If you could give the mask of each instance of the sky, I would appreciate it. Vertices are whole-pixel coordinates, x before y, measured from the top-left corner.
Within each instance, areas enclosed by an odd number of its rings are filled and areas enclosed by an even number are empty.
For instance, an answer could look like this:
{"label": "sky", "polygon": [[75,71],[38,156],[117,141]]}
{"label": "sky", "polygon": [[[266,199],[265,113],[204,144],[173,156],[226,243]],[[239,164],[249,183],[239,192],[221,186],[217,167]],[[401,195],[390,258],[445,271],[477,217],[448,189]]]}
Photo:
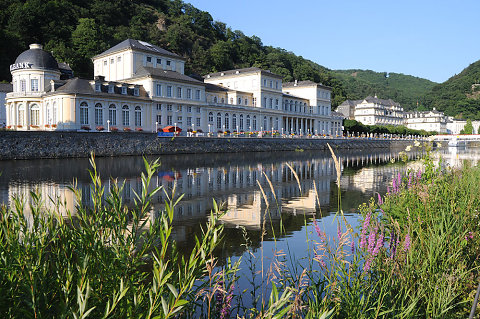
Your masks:
{"label": "sky", "polygon": [[436,1],[424,0],[328,0],[299,0],[295,1],[277,0],[184,0],[199,9],[210,13],[215,21],[221,21],[234,30],[239,30],[248,36],[257,35],[265,45],[282,48],[331,69],[367,69],[379,72],[396,72],[425,78],[435,82],[442,82],[459,73],[470,64],[480,59],[480,4],[479,0]]}

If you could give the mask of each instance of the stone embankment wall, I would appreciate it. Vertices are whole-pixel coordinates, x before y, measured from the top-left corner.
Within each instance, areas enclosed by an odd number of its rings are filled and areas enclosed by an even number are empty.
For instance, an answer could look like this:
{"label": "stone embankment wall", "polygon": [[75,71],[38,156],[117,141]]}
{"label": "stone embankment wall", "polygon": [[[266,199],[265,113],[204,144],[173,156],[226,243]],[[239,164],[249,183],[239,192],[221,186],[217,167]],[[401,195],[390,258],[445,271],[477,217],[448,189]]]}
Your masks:
{"label": "stone embankment wall", "polygon": [[335,149],[356,149],[360,150],[382,148],[403,148],[407,145],[411,145],[413,141],[389,140],[342,139],[256,138],[215,138],[195,137],[159,138],[151,133],[105,133],[63,132],[23,132],[1,131],[0,136],[0,160],[19,159],[89,157],[91,152],[103,157],[133,155],[195,154],[202,153],[268,152],[275,151],[322,150],[327,149],[327,142]]}

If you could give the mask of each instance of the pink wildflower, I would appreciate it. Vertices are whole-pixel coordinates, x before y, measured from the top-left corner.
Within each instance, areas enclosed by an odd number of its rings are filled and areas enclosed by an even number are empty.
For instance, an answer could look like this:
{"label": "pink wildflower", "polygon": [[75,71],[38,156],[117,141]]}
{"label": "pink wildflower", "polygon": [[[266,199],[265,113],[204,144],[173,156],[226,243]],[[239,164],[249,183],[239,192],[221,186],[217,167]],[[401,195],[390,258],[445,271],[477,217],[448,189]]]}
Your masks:
{"label": "pink wildflower", "polygon": [[405,237],[404,246],[404,250],[405,252],[409,251],[411,243],[411,239],[408,233],[407,233]]}
{"label": "pink wildflower", "polygon": [[372,254],[375,247],[376,233],[377,232],[373,231],[369,234],[368,241],[368,252]]}
{"label": "pink wildflower", "polygon": [[381,232],[377,240],[376,245],[372,253],[373,256],[379,255],[378,254],[381,248],[383,248],[384,244],[384,236]]}

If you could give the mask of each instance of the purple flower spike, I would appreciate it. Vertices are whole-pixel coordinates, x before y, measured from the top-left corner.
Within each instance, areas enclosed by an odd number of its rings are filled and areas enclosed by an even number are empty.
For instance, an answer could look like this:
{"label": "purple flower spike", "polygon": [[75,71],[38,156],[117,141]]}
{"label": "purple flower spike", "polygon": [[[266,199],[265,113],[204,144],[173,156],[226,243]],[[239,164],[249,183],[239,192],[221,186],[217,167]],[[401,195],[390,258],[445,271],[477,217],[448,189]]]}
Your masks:
{"label": "purple flower spike", "polygon": [[371,266],[371,263],[372,261],[370,257],[369,260],[368,258],[364,265],[364,272],[368,272],[370,270]]}
{"label": "purple flower spike", "polygon": [[404,247],[404,251],[406,252],[410,250],[411,240],[411,239],[408,233],[407,233],[405,237]]}
{"label": "purple flower spike", "polygon": [[378,196],[378,205],[383,205],[383,200],[380,194],[378,193],[377,192]]}
{"label": "purple flower spike", "polygon": [[342,233],[340,223],[338,223],[337,230],[338,241],[339,240],[340,240],[342,236]]}
{"label": "purple flower spike", "polygon": [[393,193],[397,193],[397,188],[396,179],[394,178],[392,182],[392,191]]}
{"label": "purple flower spike", "polygon": [[413,175],[410,171],[409,175],[408,184],[408,189],[410,189],[412,185],[412,179]]}
{"label": "purple flower spike", "polygon": [[381,232],[377,240],[376,245],[372,253],[373,256],[375,256],[379,254],[381,248],[383,248],[384,244],[384,236]]}
{"label": "purple flower spike", "polygon": [[350,249],[351,247],[351,253],[354,254],[355,252],[355,242],[353,238],[352,237],[351,245]]}
{"label": "purple flower spike", "polygon": [[417,173],[416,180],[417,178],[417,182],[421,180],[422,175],[422,171],[419,169]]}
{"label": "purple flower spike", "polygon": [[318,236],[322,238],[322,232],[319,227],[317,223],[316,219],[314,216],[313,221],[314,227],[316,232]]}
{"label": "purple flower spike", "polygon": [[372,254],[375,247],[376,237],[376,233],[377,232],[373,231],[369,234],[368,241],[368,252]]}

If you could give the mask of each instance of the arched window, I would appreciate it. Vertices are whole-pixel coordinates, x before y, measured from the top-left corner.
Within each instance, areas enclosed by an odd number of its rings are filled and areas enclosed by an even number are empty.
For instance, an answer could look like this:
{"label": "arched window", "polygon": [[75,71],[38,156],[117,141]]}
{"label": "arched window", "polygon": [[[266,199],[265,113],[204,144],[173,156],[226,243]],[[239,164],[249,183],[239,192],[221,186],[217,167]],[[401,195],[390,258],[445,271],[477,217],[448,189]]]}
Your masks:
{"label": "arched window", "polygon": [[219,113],[217,113],[217,129],[221,129],[222,128],[221,121],[222,123],[221,114]]}
{"label": "arched window", "polygon": [[214,119],[213,114],[212,112],[209,112],[208,117],[208,121],[209,123],[213,123]]}
{"label": "arched window", "polygon": [[225,113],[224,117],[225,129],[228,130],[229,128],[229,114],[227,113]]}
{"label": "arched window", "polygon": [[253,130],[257,130],[257,125],[256,116],[253,116],[253,122],[252,120],[253,124],[252,127],[253,125]]}
{"label": "arched window", "polygon": [[88,105],[86,102],[82,102],[80,105],[80,124],[83,125],[87,125],[89,124],[88,117]]}
{"label": "arched window", "polygon": [[30,121],[31,125],[37,126],[40,125],[40,108],[38,104],[34,104],[30,106]]}
{"label": "arched window", "polygon": [[141,108],[140,106],[136,106],[135,109],[135,125],[136,127],[140,127],[142,124],[142,115]]}
{"label": "arched window", "polygon": [[26,105],[22,104],[18,107],[18,125],[21,126],[25,125],[25,106]]}
{"label": "arched window", "polygon": [[250,131],[251,129],[251,122],[250,115],[247,115],[246,118],[246,126]]}
{"label": "arched window", "polygon": [[116,113],[116,106],[115,104],[111,104],[109,107],[109,117],[110,125],[117,125],[116,118],[117,118]]}
{"label": "arched window", "polygon": [[97,103],[95,106],[95,125],[103,125],[103,110],[102,105],[101,103]]}
{"label": "arched window", "polygon": [[232,117],[232,128],[234,131],[237,127],[237,118],[236,114],[233,114]]}
{"label": "arched window", "polygon": [[225,104],[225,99],[223,98],[221,98],[221,104]]}
{"label": "arched window", "polygon": [[124,126],[128,126],[130,125],[129,116],[129,109],[128,105],[124,105],[122,108],[122,125]]}
{"label": "arched window", "polygon": [[238,126],[240,126],[240,130],[244,130],[244,118],[242,113],[239,118],[240,125]]}
{"label": "arched window", "polygon": [[214,103],[217,103],[217,97],[215,96],[213,100]]}

